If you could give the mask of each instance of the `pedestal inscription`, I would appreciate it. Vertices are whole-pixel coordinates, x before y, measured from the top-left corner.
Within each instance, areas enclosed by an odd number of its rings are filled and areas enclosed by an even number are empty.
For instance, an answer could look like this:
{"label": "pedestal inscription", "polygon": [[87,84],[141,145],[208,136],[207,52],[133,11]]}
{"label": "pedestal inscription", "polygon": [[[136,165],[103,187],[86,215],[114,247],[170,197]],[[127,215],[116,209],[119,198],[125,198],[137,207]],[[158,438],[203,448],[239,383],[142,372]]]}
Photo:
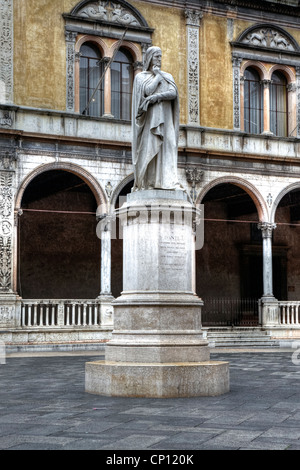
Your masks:
{"label": "pedestal inscription", "polygon": [[184,234],[182,235],[173,236],[171,235],[162,235],[159,244],[159,248],[161,252],[162,270],[171,275],[173,271],[180,272],[184,269],[186,262],[186,244]]}

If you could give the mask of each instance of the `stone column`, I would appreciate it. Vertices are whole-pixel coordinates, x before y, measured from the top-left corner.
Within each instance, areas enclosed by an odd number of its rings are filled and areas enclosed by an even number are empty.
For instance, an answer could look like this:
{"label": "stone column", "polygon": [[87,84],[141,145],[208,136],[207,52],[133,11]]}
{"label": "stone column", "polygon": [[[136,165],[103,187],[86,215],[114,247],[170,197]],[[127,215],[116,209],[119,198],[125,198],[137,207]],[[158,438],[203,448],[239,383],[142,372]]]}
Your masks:
{"label": "stone column", "polygon": [[77,113],[81,112],[80,111],[80,58],[81,56],[80,52],[76,52],[75,55],[74,76],[75,88],[74,95],[74,111]]}
{"label": "stone column", "polygon": [[104,66],[105,70],[104,83],[104,116],[107,117],[112,118],[113,116],[111,110],[111,67],[107,65],[110,63],[111,57],[104,57]]}
{"label": "stone column", "polygon": [[234,130],[240,130],[241,126],[241,100],[240,91],[241,93],[240,86],[240,69],[242,61],[240,57],[233,55],[232,59],[233,69],[233,126]]}
{"label": "stone column", "polygon": [[14,229],[13,196],[13,173],[8,171],[1,171],[0,174],[0,294],[7,294],[13,292],[13,271],[12,267],[13,261],[13,233]]}
{"label": "stone column", "polygon": [[262,230],[263,246],[263,295],[261,300],[262,306],[262,316],[261,321],[263,326],[273,326],[279,323],[279,317],[278,300],[274,298],[273,289],[273,279],[272,256],[272,237],[273,231],[276,227],[276,224],[267,223],[266,221],[262,223],[258,224],[258,228]]}
{"label": "stone column", "polygon": [[296,95],[297,87],[295,82],[292,82],[287,85],[288,103],[288,136],[292,136],[297,137],[297,97]]}
{"label": "stone column", "polygon": [[134,76],[135,76],[139,73],[143,71],[143,63],[139,61],[135,61],[137,62],[134,62],[133,66],[134,70]]}
{"label": "stone column", "polygon": [[270,88],[271,80],[262,80],[263,90],[263,110],[264,108],[263,121],[264,127],[263,134],[271,134],[270,125]]}
{"label": "stone column", "polygon": [[102,219],[101,228],[98,233],[99,233],[101,240],[101,290],[100,294],[98,298],[100,300],[101,306],[100,310],[101,312],[101,326],[112,326],[113,322],[112,307],[112,302],[114,299],[111,292],[111,222],[109,217],[106,216]]}
{"label": "stone column", "polygon": [[185,11],[187,34],[187,54],[188,86],[188,124],[196,125],[200,125],[200,116],[199,93],[199,33],[200,21],[203,15],[202,11],[185,9]]}
{"label": "stone column", "polygon": [[77,34],[76,32],[65,31],[66,43],[66,110],[71,112],[75,112],[75,45]]}
{"label": "stone column", "polygon": [[111,240],[110,223],[107,223],[101,233],[101,291],[100,295],[111,296]]}
{"label": "stone column", "polygon": [[297,102],[296,105],[297,109],[296,116],[296,134],[299,139],[300,135],[300,67],[298,67],[300,66],[296,67],[296,93],[297,99],[296,97]]}
{"label": "stone column", "polygon": [[245,81],[244,77],[240,77],[240,130],[243,131],[245,130],[244,119],[245,119],[244,110],[244,99],[245,85]]}

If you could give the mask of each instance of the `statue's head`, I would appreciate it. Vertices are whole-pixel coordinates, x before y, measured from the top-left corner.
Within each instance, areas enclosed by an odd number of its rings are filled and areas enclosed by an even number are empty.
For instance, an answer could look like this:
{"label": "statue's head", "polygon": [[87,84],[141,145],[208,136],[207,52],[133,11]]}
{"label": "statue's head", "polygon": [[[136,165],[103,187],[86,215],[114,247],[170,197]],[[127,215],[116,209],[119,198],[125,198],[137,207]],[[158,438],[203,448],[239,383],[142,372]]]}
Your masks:
{"label": "statue's head", "polygon": [[145,71],[149,70],[152,65],[153,61],[153,60],[157,60],[159,63],[160,65],[162,52],[160,48],[155,46],[151,46],[153,47],[148,48],[145,55],[144,68]]}

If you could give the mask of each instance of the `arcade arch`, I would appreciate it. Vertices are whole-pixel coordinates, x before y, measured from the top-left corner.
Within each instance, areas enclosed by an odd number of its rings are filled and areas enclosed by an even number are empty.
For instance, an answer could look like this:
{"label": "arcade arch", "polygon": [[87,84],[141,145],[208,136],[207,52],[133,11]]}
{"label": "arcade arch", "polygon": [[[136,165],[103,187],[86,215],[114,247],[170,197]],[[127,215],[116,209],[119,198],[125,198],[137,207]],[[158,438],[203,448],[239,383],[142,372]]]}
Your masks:
{"label": "arcade arch", "polygon": [[18,266],[16,283],[18,292],[23,298],[38,299],[79,299],[83,298],[94,299],[99,295],[100,287],[100,255],[101,243],[96,234],[96,214],[99,206],[102,211],[106,206],[104,196],[98,184],[94,185],[89,175],[82,170],[83,175],[71,168],[44,165],[28,176],[21,186],[16,199],[16,206],[18,213],[23,213],[18,222]]}
{"label": "arcade arch", "polygon": [[288,186],[282,190],[275,200],[271,216],[272,222],[276,224],[276,230],[274,230],[273,260],[276,259],[277,252],[280,246],[281,251],[285,254],[277,270],[282,276],[281,282],[282,286],[281,295],[277,300],[299,300],[300,296],[300,269],[299,265],[300,251],[299,233],[300,225],[300,182],[296,182]]}
{"label": "arcade arch", "polygon": [[244,184],[238,179],[219,178],[205,187],[200,194],[198,199],[204,206],[204,245],[202,249],[196,252],[196,292],[204,301],[202,320],[203,324],[208,326],[215,325],[225,326],[230,325],[258,325],[258,299],[263,295],[262,262],[262,239],[261,232],[258,228],[258,223],[266,217],[266,208],[260,193],[248,183]]}

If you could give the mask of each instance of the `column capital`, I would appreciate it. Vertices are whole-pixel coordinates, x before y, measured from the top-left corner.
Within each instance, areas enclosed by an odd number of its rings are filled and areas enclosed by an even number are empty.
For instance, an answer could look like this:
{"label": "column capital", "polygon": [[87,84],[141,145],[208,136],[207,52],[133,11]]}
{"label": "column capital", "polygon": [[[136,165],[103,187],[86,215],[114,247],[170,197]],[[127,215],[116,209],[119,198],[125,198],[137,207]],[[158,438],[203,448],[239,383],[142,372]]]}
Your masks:
{"label": "column capital", "polygon": [[134,71],[142,71],[143,69],[143,62],[139,61],[136,61],[133,63]]}
{"label": "column capital", "polygon": [[237,67],[240,68],[241,64],[243,59],[237,55],[233,54],[232,57],[232,61],[233,67]]}
{"label": "column capital", "polygon": [[287,85],[287,90],[289,93],[292,92],[296,92],[297,90],[297,86],[295,82],[292,82]]}
{"label": "column capital", "polygon": [[203,16],[203,12],[199,10],[185,9],[186,26],[199,27],[200,27],[200,22]]}
{"label": "column capital", "polygon": [[65,37],[67,42],[75,43],[76,41],[76,40],[78,33],[76,32],[66,30],[65,33]]}
{"label": "column capital", "polygon": [[258,225],[258,227],[261,231],[262,229],[262,234],[263,238],[271,238],[273,233],[273,230],[276,229],[277,225],[272,223],[265,222],[261,222]]}
{"label": "column capital", "polygon": [[262,84],[264,88],[269,88],[272,81],[267,79],[263,79],[262,81],[261,79],[261,84]]}

